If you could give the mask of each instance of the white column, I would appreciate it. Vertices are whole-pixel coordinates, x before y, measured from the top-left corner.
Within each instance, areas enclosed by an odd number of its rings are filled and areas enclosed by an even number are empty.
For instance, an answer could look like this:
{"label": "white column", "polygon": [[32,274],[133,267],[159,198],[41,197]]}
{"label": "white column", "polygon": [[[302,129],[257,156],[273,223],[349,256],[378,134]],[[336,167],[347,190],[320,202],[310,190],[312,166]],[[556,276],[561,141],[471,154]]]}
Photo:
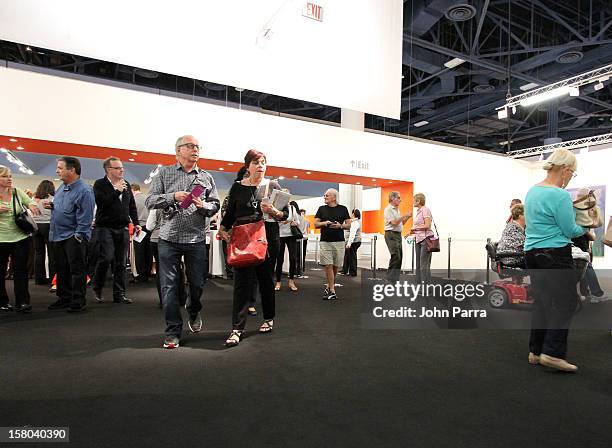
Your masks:
{"label": "white column", "polygon": [[355,130],[360,131],[364,131],[364,113],[347,109],[341,109],[341,127]]}

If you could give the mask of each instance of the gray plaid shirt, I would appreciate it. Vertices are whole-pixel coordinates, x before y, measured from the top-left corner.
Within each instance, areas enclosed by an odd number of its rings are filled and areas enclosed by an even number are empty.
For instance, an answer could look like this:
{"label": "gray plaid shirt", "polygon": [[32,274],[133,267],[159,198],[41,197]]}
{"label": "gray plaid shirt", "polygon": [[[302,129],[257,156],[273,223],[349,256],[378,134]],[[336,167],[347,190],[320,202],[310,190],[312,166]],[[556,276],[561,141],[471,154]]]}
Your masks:
{"label": "gray plaid shirt", "polygon": [[[176,165],[161,167],[158,175],[154,177],[150,189],[150,193],[145,202],[147,209],[162,209],[159,238],[170,242],[187,244],[205,241],[205,237],[208,225],[208,218],[216,214],[220,206],[217,190],[213,178],[208,172],[201,170],[196,166],[189,174],[184,171],[178,162]],[[174,193],[178,191],[191,191],[197,183],[204,187],[204,192],[199,196],[204,202],[203,209],[197,209],[193,203],[186,209],[179,208],[179,203],[174,200]]]}

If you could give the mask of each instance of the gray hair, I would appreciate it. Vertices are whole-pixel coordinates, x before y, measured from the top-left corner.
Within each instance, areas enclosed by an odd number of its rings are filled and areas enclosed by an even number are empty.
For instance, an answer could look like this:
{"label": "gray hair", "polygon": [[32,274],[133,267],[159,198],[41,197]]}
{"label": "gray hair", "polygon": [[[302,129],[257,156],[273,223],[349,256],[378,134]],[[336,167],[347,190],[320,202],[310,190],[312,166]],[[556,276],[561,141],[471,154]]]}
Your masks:
{"label": "gray hair", "polygon": [[338,191],[335,189],[331,188],[325,191],[326,194],[333,194],[336,198],[337,201],[338,195]]}
{"label": "gray hair", "polygon": [[396,199],[399,199],[400,197],[400,193],[397,191],[393,191],[389,193],[389,197],[388,201],[390,202]]}

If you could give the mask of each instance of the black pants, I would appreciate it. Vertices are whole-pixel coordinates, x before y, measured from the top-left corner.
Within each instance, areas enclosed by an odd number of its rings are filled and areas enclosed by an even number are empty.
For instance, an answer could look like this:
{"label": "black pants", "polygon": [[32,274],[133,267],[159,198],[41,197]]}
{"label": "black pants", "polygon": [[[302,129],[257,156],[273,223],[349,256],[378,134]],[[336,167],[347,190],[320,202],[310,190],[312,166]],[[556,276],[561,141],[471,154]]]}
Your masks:
{"label": "black pants", "polygon": [[27,265],[31,244],[30,238],[25,238],[17,242],[7,243],[0,243],[0,306],[7,305],[9,301],[5,283],[8,261],[10,256],[13,269],[15,303],[16,307],[30,303],[30,298],[28,284],[28,274]]}
{"label": "black pants", "polygon": [[264,320],[273,319],[275,315],[274,269],[276,262],[276,256],[279,252],[280,241],[278,224],[274,222],[266,222],[265,224],[268,243],[268,256],[264,262],[256,266],[234,269],[234,285],[233,302],[232,323],[233,329],[242,330],[245,328],[248,312],[248,308],[252,302],[254,294],[255,280],[256,278],[261,296],[263,314]]}
{"label": "black pants", "polygon": [[80,307],[86,304],[86,261],[85,257],[86,253],[86,242],[79,243],[73,236],[69,239],[53,243],[53,247],[55,252],[55,262],[57,278],[57,295],[59,300],[64,303],[70,303],[72,307]]}
{"label": "black pants", "polygon": [[530,273],[532,295],[535,301],[532,313],[532,321],[529,345],[530,351],[537,355],[543,353],[553,357],[562,358],[566,357],[569,327],[579,300],[576,288],[576,280],[570,244],[566,247],[550,249],[534,249],[526,252],[526,263]]}
{"label": "black pants", "polygon": [[127,229],[123,228],[116,229],[104,227],[96,227],[94,231],[99,249],[99,253],[92,285],[95,292],[100,294],[104,286],[109,265],[113,263],[113,299],[117,301],[122,299],[125,295],[126,275],[126,265],[127,249],[129,237]]}
{"label": "black pants", "polygon": [[152,263],[152,252],[150,238],[150,233],[147,232],[146,235],[141,242],[134,241],[134,251],[137,276],[137,280],[143,282],[147,281],[150,275]]}
{"label": "black pants", "polygon": [[233,279],[233,276],[234,272],[232,267],[227,264],[227,255],[228,243],[224,240],[222,240],[223,253],[225,268],[226,275],[228,279]]}
{"label": "black pants", "polygon": [[[35,283],[40,285],[49,283],[49,281],[55,276],[55,261],[54,252],[52,249],[52,244],[49,240],[50,223],[38,223],[38,231],[33,236],[33,241],[35,253]],[[48,257],[48,262],[49,274],[48,277],[45,265],[46,254]]]}
{"label": "black pants", "polygon": [[285,251],[285,247],[287,247],[289,254],[289,278],[294,279],[296,272],[298,252],[297,251],[297,242],[296,237],[292,236],[290,237],[281,237],[278,251],[278,255],[276,263],[276,281],[280,283],[282,276],[282,269],[284,261]]}
{"label": "black pants", "polygon": [[302,257],[301,274],[305,276],[305,267],[307,248],[308,238],[307,240],[306,234],[305,236],[302,240]]}
{"label": "black pants", "polygon": [[361,246],[361,242],[353,242],[350,247],[350,249],[345,250],[345,254],[343,266],[342,273],[346,275],[357,276],[357,252],[360,246]]}

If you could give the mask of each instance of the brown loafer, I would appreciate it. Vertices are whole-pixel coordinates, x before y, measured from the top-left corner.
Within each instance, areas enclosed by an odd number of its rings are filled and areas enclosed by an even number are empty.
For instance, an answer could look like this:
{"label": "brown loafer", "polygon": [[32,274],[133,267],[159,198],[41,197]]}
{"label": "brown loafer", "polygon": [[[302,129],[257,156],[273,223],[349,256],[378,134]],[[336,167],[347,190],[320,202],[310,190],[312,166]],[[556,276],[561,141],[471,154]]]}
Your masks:
{"label": "brown loafer", "polygon": [[569,363],[565,360],[560,358],[553,357],[545,354],[541,354],[539,358],[539,362],[541,365],[565,372],[574,372],[578,370],[577,366]]}

